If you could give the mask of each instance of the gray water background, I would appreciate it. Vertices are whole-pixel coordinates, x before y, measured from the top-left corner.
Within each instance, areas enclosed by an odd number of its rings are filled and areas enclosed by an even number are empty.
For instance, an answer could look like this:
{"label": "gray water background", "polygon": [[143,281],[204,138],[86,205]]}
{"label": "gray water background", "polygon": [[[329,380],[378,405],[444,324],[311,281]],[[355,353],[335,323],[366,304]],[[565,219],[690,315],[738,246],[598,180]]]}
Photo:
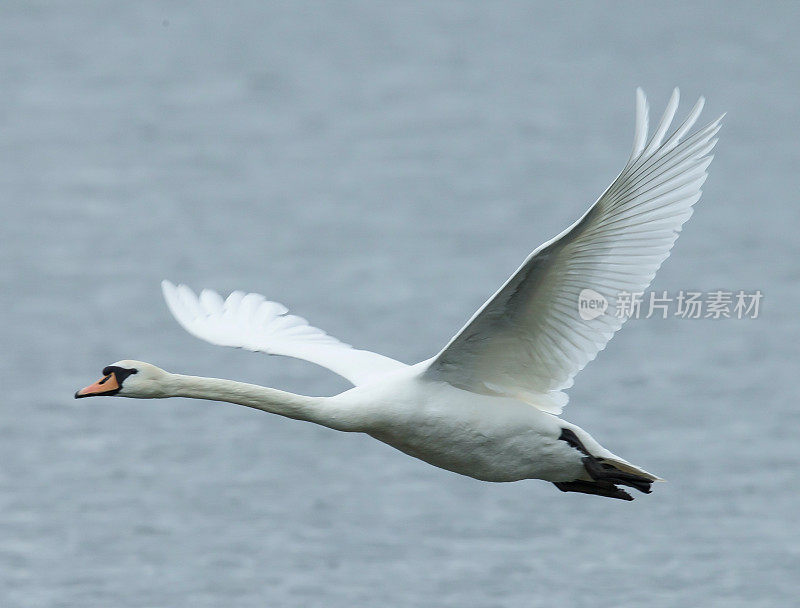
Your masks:
{"label": "gray water background", "polygon": [[[0,384],[0,603],[3,607],[374,606],[759,607],[796,605],[800,565],[798,518],[798,303],[800,296],[798,173],[798,8],[792,3],[305,3],[11,2],[0,7]],[[565,228],[603,190],[626,161],[632,136],[634,88],[644,86],[657,116],[675,84],[682,86],[684,112],[699,94],[708,96],[706,119],[729,112],[702,200],[654,285],[657,290],[761,289],[766,296],[759,320],[633,320],[578,378],[564,417],[587,428],[610,449],[670,480],[631,504],[558,491],[546,482],[482,483],[430,467],[363,436],[351,436],[229,405],[193,401],[72,400],[73,391],[96,379],[103,366],[121,358],[142,358],[174,371],[234,378],[320,396],[341,391],[347,383],[310,364],[213,347],[188,336],[171,318],[158,291],[161,278],[227,291],[237,288],[265,293],[344,340],[412,363],[433,354],[536,245]]]}

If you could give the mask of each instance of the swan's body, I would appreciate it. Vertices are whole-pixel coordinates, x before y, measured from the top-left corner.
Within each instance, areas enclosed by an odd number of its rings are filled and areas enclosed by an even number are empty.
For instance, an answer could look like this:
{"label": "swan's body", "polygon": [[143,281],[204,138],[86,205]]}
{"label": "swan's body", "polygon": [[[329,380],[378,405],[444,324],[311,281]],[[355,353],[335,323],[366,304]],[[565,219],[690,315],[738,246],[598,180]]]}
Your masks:
{"label": "swan's body", "polygon": [[513,481],[532,477],[554,482],[560,489],[631,500],[616,484],[629,485],[647,493],[656,477],[603,449],[587,432],[558,417],[575,374],[603,348],[625,319],[609,314],[582,316],[577,303],[587,291],[613,304],[619,294],[644,291],[665,258],[699,196],[719,127],[719,119],[681,142],[700,114],[702,98],[679,128],[664,141],[677,106],[677,89],[652,139],[647,143],[647,104],[638,90],[635,148],[625,169],[598,201],[571,227],[536,250],[437,356],[412,366],[343,344],[259,295],[234,292],[226,300],[206,289],[198,297],[186,287],[163,282],[164,295],[172,313],[187,331],[212,343],[301,358],[323,365],[352,381],[354,388],[333,397],[308,397],[236,381],[171,374],[148,363],[126,360],[105,368],[103,380],[77,392],[75,396],[115,395],[139,398],[187,397],[231,402],[349,432],[362,432],[433,465],[485,481]]}
{"label": "swan's body", "polygon": [[[458,389],[445,382],[430,382],[420,377],[428,362],[423,363],[395,374],[385,382],[355,388],[332,399],[334,406],[341,403],[359,410],[370,410],[370,404],[382,404],[373,408],[367,427],[360,430],[412,456],[439,467],[482,480],[499,482],[535,478],[551,481],[571,481],[584,474],[580,453],[559,438],[563,428],[577,429],[554,416],[517,400],[477,394]],[[590,443],[596,444],[588,435],[579,430]]]}

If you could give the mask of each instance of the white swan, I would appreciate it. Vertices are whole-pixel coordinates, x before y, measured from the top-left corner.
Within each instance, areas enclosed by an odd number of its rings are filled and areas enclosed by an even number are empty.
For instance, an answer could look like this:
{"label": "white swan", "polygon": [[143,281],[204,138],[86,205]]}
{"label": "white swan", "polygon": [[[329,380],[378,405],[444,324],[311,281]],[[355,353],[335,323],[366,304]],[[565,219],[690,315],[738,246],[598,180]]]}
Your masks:
{"label": "white swan", "polygon": [[700,114],[704,101],[701,97],[684,122],[665,140],[678,104],[678,89],[673,93],[653,137],[647,142],[648,108],[643,92],[638,88],[633,153],[619,177],[575,224],[537,249],[435,357],[412,366],[344,344],[260,295],[234,292],[224,301],[216,292],[205,290],[197,297],[189,288],[162,282],[163,292],[172,314],[188,332],[211,343],[309,360],[342,375],[355,387],[331,398],[308,397],[235,381],[172,374],[145,362],[123,360],[104,368],[102,380],[77,392],[75,398],[102,395],[142,398],[188,397],[235,403],[343,431],[362,432],[433,465],[482,480],[503,482],[537,477],[554,483],[559,489],[633,500],[619,485],[626,485],[647,493],[658,478],[607,451],[584,430],[557,417],[576,374],[601,351],[624,320],[610,310],[587,320],[579,313],[578,302],[582,292],[613,303],[621,292],[640,292],[649,285],[699,198],[722,117],[685,138]]}

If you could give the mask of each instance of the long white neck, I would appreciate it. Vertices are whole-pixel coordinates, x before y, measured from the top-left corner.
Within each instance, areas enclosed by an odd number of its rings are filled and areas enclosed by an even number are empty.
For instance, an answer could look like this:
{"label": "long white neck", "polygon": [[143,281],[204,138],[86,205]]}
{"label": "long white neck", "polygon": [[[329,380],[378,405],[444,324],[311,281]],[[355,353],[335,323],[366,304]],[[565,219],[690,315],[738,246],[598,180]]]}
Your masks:
{"label": "long white neck", "polygon": [[308,421],[339,430],[346,431],[359,431],[364,430],[363,412],[344,407],[338,402],[334,403],[323,397],[314,397],[299,395],[275,389],[231,380],[174,374],[169,374],[169,380],[165,384],[165,397],[183,397],[228,402],[238,404],[295,419]]}

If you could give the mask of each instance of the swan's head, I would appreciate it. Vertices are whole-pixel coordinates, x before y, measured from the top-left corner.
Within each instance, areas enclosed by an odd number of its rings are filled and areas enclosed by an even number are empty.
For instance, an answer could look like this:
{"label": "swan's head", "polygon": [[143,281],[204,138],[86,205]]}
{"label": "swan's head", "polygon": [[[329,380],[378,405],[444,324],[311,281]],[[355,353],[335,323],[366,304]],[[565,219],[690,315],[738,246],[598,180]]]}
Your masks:
{"label": "swan's head", "polygon": [[75,393],[75,398],[80,398],[94,396],[119,396],[137,398],[157,398],[165,396],[165,386],[170,374],[152,364],[133,360],[122,360],[105,367],[102,371],[103,377],[93,384],[81,389]]}

